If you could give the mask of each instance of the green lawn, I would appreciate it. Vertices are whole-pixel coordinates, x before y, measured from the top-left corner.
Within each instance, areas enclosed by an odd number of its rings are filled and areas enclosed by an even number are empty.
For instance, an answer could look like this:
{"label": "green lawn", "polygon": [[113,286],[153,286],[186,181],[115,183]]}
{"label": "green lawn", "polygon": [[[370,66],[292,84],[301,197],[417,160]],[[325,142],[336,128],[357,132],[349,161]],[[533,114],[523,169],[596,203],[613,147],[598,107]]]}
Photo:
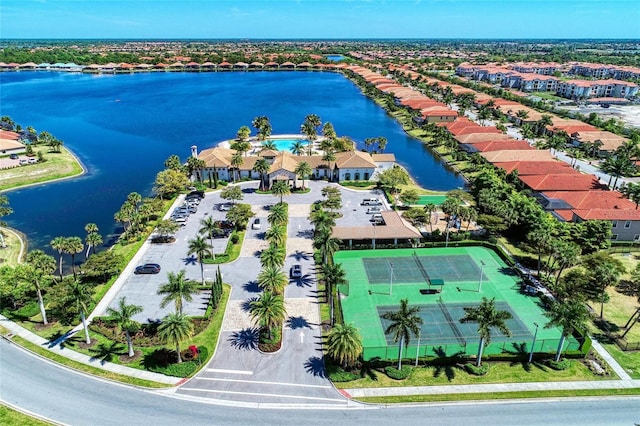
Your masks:
{"label": "green lawn", "polygon": [[563,381],[578,381],[612,379],[611,375],[607,377],[596,376],[578,360],[572,360],[569,369],[562,371],[556,371],[540,363],[534,362],[530,367],[520,362],[511,363],[507,362],[490,362],[489,373],[481,377],[469,374],[459,366],[435,367],[420,367],[414,370],[412,374],[408,379],[400,381],[389,378],[386,374],[378,371],[373,371],[373,377],[368,377],[349,382],[335,383],[336,387],[343,389],[350,388],[401,387],[414,386],[451,385],[465,385],[495,383],[546,382]]}
{"label": "green lawn", "polygon": [[35,426],[39,426],[50,425],[50,423],[43,421],[22,413],[6,406],[7,405],[0,404],[0,424],[6,425]]}
{"label": "green lawn", "polygon": [[[0,247],[0,264],[13,266],[17,264],[21,261],[20,254],[23,258],[26,254],[26,244],[21,244],[21,239],[21,235],[14,230],[6,228],[1,228],[0,231],[2,233],[6,247]],[[24,238],[22,241],[27,241]]]}
{"label": "green lawn", "polygon": [[32,184],[41,183],[57,179],[70,177],[79,175],[83,173],[83,168],[75,157],[66,149],[63,146],[60,153],[50,152],[48,147],[43,146],[34,148],[35,152],[41,151],[46,161],[35,164],[0,170],[0,190],[10,189]]}

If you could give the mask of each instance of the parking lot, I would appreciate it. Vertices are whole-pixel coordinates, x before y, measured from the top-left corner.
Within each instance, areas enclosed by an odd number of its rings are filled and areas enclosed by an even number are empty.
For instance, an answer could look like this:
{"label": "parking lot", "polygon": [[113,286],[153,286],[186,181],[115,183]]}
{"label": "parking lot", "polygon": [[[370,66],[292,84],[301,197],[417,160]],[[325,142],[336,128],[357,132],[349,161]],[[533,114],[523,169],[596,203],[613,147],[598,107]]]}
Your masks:
{"label": "parking lot", "polygon": [[[137,256],[135,264],[127,268],[121,277],[122,285],[109,302],[109,306],[115,307],[120,297],[126,297],[128,303],[143,306],[143,312],[134,317],[137,321],[144,322],[158,321],[174,309],[173,305],[160,309],[161,296],[157,295],[158,288],[167,281],[167,273],[185,270],[187,278],[201,281],[200,266],[195,257],[188,254],[188,241],[196,237],[201,226],[200,221],[208,217],[218,220],[225,220],[226,212],[219,210],[219,206],[227,201],[220,198],[220,191],[208,192],[197,207],[197,211],[189,215],[184,224],[176,233],[174,242],[166,244],[145,244]],[[263,237],[269,226],[267,220],[270,206],[279,201],[277,197],[256,193],[257,182],[242,183],[244,199],[240,202],[250,204],[256,217],[261,218],[261,228],[256,230],[251,228],[252,219],[248,225],[240,258],[233,263],[219,265],[225,282],[234,285],[232,299],[241,300],[256,296],[259,290],[255,282],[260,266],[259,256],[261,251],[269,245]],[[312,227],[307,219],[312,202],[323,198],[319,190],[327,184],[319,182],[308,182],[311,193],[290,195],[284,199],[289,205],[289,217],[287,249],[290,255],[286,259],[284,270],[288,273],[291,266],[301,263],[303,279],[295,280],[286,290],[285,297],[304,297],[307,293],[310,283],[315,282],[315,273],[313,260],[306,241],[312,237]],[[366,213],[368,206],[361,205],[363,198],[383,198],[381,191],[360,191],[341,188],[343,204],[342,215],[336,222],[338,226],[360,226],[371,225],[371,215]],[[203,315],[210,295],[205,292],[182,306],[186,315]],[[133,274],[133,267],[146,263],[158,263],[162,270],[157,274]],[[213,245],[215,253],[224,253],[229,238],[216,238]],[[218,265],[204,265],[206,280],[213,279]],[[174,208],[183,204],[184,196],[180,197],[166,216],[170,217]],[[388,209],[388,205],[382,204],[382,210]]]}

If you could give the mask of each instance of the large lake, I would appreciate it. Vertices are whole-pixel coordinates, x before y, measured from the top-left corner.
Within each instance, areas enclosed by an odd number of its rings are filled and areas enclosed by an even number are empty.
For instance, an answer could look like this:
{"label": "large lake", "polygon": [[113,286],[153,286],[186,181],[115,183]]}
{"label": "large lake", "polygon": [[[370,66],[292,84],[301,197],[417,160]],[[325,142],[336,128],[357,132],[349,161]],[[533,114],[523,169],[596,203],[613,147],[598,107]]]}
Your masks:
{"label": "large lake", "polygon": [[156,173],[161,170],[165,159],[174,153],[186,160],[192,144],[203,150],[233,136],[242,125],[250,126],[254,116],[265,115],[270,117],[274,133],[299,133],[301,124],[306,114],[315,113],[324,121],[332,122],[338,134],[351,137],[362,147],[365,138],[383,136],[388,139],[387,152],[394,153],[399,163],[406,167],[417,182],[430,189],[449,190],[463,186],[464,181],[438,161],[420,142],[407,136],[401,126],[341,74],[326,72],[147,73],[119,75],[91,75],[44,72],[0,73],[0,116],[8,115],[23,126],[32,126],[38,131],[47,130],[60,139],[79,157],[89,171],[81,178],[14,191],[7,194],[14,213],[6,218],[7,223],[28,235],[30,248],[48,248],[49,241],[56,236],[85,236],[85,223],[96,222],[106,241],[117,231],[113,216],[129,193],[136,191],[149,196]]}

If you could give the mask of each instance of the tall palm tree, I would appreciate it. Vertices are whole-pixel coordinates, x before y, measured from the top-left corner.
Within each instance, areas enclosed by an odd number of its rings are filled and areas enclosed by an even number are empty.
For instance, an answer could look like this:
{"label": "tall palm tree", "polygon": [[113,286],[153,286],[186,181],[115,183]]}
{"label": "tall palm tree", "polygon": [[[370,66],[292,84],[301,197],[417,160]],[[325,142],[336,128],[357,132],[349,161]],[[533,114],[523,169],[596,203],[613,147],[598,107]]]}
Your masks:
{"label": "tall palm tree", "polygon": [[271,166],[268,161],[264,158],[259,158],[254,165],[253,170],[260,174],[260,190],[265,190],[266,185],[266,181],[265,176],[269,171]]}
{"label": "tall palm tree", "polygon": [[97,232],[99,231],[98,226],[94,223],[87,223],[85,226],[85,230],[87,233],[88,234],[92,233]]}
{"label": "tall palm tree", "polygon": [[273,226],[282,225],[288,223],[288,209],[287,205],[282,203],[278,203],[278,204],[271,206],[269,214],[267,218],[268,222]]}
{"label": "tall palm tree", "polygon": [[295,170],[296,175],[300,177],[302,180],[302,189],[306,188],[305,187],[305,179],[312,174],[313,171],[310,165],[306,162],[303,162],[299,163]]}
{"label": "tall palm tree", "polygon": [[267,331],[269,340],[272,335],[272,329],[282,323],[286,314],[286,310],[284,304],[284,298],[269,291],[264,291],[259,299],[250,302],[250,314],[254,321]]}
{"label": "tall palm tree", "polygon": [[294,155],[299,156],[304,152],[305,148],[305,143],[301,140],[295,140],[292,144],[290,148],[290,150]]}
{"label": "tall palm tree", "polygon": [[347,284],[346,274],[341,264],[331,263],[324,263],[321,268],[325,283],[325,292],[327,296],[327,302],[330,308],[330,324],[334,324],[334,296],[337,286]]}
{"label": "tall palm tree", "polygon": [[332,258],[333,254],[338,250],[341,240],[332,236],[330,230],[322,230],[314,235],[313,243],[313,247],[320,250],[323,261],[324,264],[328,263],[329,259]]}
{"label": "tall palm tree", "polygon": [[310,212],[309,220],[314,227],[314,236],[322,232],[329,231],[335,226],[335,216],[324,209],[319,208]]}
{"label": "tall palm tree", "polygon": [[327,162],[327,169],[329,174],[328,176],[329,182],[333,181],[333,172],[331,168],[331,162],[336,160],[336,156],[333,150],[329,150],[323,155],[322,160]]}
{"label": "tall palm tree", "polygon": [[291,194],[290,188],[288,183],[284,181],[277,181],[272,185],[271,189],[273,195],[281,197],[280,198],[280,203],[284,202],[283,201],[283,197]]}
{"label": "tall palm tree", "polygon": [[262,251],[260,258],[261,266],[264,268],[278,268],[283,266],[286,256],[286,249],[282,246],[277,246],[271,243],[270,246]]}
{"label": "tall palm tree", "polygon": [[266,140],[264,140],[261,145],[261,149],[264,150],[276,150],[277,148],[276,144],[275,144],[274,140],[270,139]]}
{"label": "tall palm tree", "polygon": [[205,219],[201,219],[200,222],[201,227],[198,232],[204,235],[209,238],[210,242],[210,252],[213,259],[215,259],[215,255],[213,243],[214,238],[215,234],[221,230],[217,223],[211,216],[207,216]]}
{"label": "tall palm tree", "polygon": [[71,256],[72,271],[74,278],[76,277],[75,264],[75,255],[82,252],[84,249],[84,245],[80,237],[67,237],[65,240],[64,247],[63,251]]}
{"label": "tall palm tree", "polygon": [[485,346],[490,344],[491,338],[491,327],[496,328],[502,333],[507,336],[511,336],[511,332],[507,326],[506,321],[512,318],[511,312],[505,311],[497,310],[495,306],[495,298],[489,299],[483,297],[480,305],[475,308],[470,307],[464,308],[465,316],[459,320],[461,323],[474,322],[478,322],[478,333],[480,337],[480,341],[478,350],[476,367],[480,367],[481,365],[483,351]]}
{"label": "tall palm tree", "polygon": [[278,267],[269,266],[262,269],[257,278],[258,286],[266,292],[272,293],[276,295],[281,295],[288,282],[288,279],[285,273],[281,271]]}
{"label": "tall palm tree", "polygon": [[168,283],[162,284],[159,288],[157,294],[166,296],[162,300],[160,305],[162,309],[172,302],[175,304],[176,313],[182,314],[183,301],[192,301],[192,295],[198,292],[197,286],[195,282],[185,278],[186,270],[183,269],[177,273],[169,272],[167,275]]}
{"label": "tall palm tree", "polygon": [[266,116],[260,116],[255,118],[252,122],[252,126],[257,129],[257,134],[258,140],[263,141],[267,139],[271,135],[272,127],[269,118]]}
{"label": "tall palm tree", "polygon": [[337,324],[329,331],[327,338],[327,354],[343,366],[344,369],[354,364],[362,353],[363,349],[361,336],[358,329],[352,324]]}
{"label": "tall palm tree", "polygon": [[430,232],[433,232],[433,222],[432,217],[433,213],[437,211],[437,206],[433,203],[427,203],[423,208],[428,218],[430,227]]}
{"label": "tall palm tree", "polygon": [[119,331],[124,331],[128,347],[128,356],[132,357],[135,355],[132,341],[131,333],[136,331],[138,327],[138,323],[132,319],[133,316],[143,311],[142,306],[135,305],[126,303],[126,297],[121,297],[116,308],[108,307],[106,312],[117,325]]}
{"label": "tall palm tree", "polygon": [[237,152],[232,155],[231,160],[231,165],[234,169],[234,181],[235,183],[235,178],[236,174],[239,181],[240,177],[240,169],[239,171],[240,166],[244,163],[244,160],[241,152]]}
{"label": "tall palm tree", "polygon": [[423,323],[422,318],[418,315],[419,309],[417,306],[409,308],[407,298],[400,300],[400,307],[398,311],[387,312],[380,317],[391,322],[385,330],[385,334],[392,334],[395,342],[399,343],[398,365],[397,369],[401,370],[402,355],[403,345],[408,346],[410,342],[411,334],[415,336],[420,335],[420,328]]}
{"label": "tall palm tree", "polygon": [[52,241],[51,239],[50,245],[53,249],[57,251],[59,256],[59,266],[58,266],[60,278],[61,277],[62,279],[63,259],[62,255],[64,252],[65,245],[66,241],[66,238],[61,236],[57,237],[55,237]]}
{"label": "tall palm tree", "polygon": [[184,341],[190,338],[193,334],[193,325],[190,319],[185,315],[181,313],[171,313],[164,317],[158,329],[158,337],[165,343],[174,343],[177,355],[177,362],[182,363],[180,344]]}
{"label": "tall palm tree", "polygon": [[545,328],[559,327],[562,329],[562,333],[555,357],[557,363],[560,359],[565,341],[567,337],[573,334],[574,330],[579,329],[584,329],[586,324],[589,319],[589,313],[581,298],[575,299],[567,299],[554,302],[549,310],[545,314],[550,321],[545,325]]}
{"label": "tall palm tree", "polygon": [[265,233],[265,239],[270,242],[270,244],[277,246],[282,246],[286,241],[287,228],[283,225],[272,225]]}
{"label": "tall palm tree", "polygon": [[56,268],[56,263],[54,257],[47,255],[43,250],[34,250],[29,252],[26,259],[27,263],[33,267],[33,283],[35,287],[38,299],[38,303],[43,320],[43,324],[48,324],[45,306],[42,294],[42,280],[52,274]]}
{"label": "tall palm tree", "polygon": [[205,257],[212,256],[212,253],[204,238],[201,236],[197,236],[197,237],[188,241],[188,255],[195,254],[200,265],[201,273],[202,285],[205,285],[203,262]]}
{"label": "tall palm tree", "polygon": [[85,257],[88,257],[91,250],[95,255],[95,247],[100,245],[104,242],[100,234],[96,232],[91,232],[86,236],[85,241],[87,247],[87,251],[86,252]]}
{"label": "tall palm tree", "polygon": [[86,316],[88,313],[88,307],[91,303],[94,289],[89,285],[78,282],[75,277],[67,283],[68,291],[65,297],[64,305],[73,309],[74,311],[79,313],[85,336],[85,340],[86,344],[91,344]]}

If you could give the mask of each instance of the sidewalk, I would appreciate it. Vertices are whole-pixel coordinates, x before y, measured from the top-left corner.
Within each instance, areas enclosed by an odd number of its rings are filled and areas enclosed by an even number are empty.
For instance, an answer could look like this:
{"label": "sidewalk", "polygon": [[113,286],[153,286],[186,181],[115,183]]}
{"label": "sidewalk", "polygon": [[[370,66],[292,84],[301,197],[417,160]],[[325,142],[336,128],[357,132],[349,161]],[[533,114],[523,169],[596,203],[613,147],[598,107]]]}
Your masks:
{"label": "sidewalk", "polygon": [[136,369],[104,361],[64,348],[37,335],[10,321],[5,317],[0,314],[0,325],[9,330],[15,336],[19,336],[30,342],[48,350],[53,353],[84,364],[115,373],[140,379],[152,381],[169,385],[177,385],[183,378],[167,376],[160,374]]}

